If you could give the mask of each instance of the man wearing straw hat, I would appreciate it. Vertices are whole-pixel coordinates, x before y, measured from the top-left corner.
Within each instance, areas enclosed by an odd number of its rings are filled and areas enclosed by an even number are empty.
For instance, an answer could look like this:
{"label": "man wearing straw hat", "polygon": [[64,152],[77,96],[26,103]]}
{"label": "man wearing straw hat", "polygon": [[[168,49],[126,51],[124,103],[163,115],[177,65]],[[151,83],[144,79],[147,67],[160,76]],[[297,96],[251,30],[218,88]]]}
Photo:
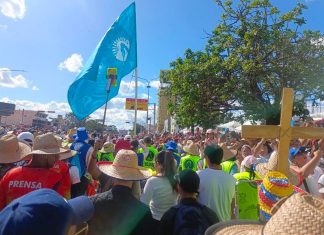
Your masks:
{"label": "man wearing straw hat", "polygon": [[11,134],[6,134],[8,135],[3,135],[0,139],[0,181],[2,178],[11,168],[15,167],[14,163],[19,162],[25,159],[27,155],[31,152],[31,147],[25,143],[19,142],[17,137],[15,135]]}
{"label": "man wearing straw hat", "polygon": [[186,153],[180,160],[179,171],[181,171],[185,169],[190,169],[196,171],[197,171],[198,167],[198,163],[200,159],[200,154],[198,145],[191,140],[188,140],[186,145],[183,148]]}
{"label": "man wearing straw hat", "polygon": [[55,190],[64,197],[70,198],[70,189],[71,185],[69,173],[67,167],[65,172],[57,168],[52,168],[57,160],[63,160],[71,157],[77,153],[74,151],[68,150],[60,147],[60,144],[56,137],[51,133],[37,136],[34,141],[32,152],[25,155],[33,157],[27,166],[13,168],[0,180],[0,209],[1,209],[15,199],[35,190],[43,188],[49,188]]}
{"label": "man wearing straw hat", "polygon": [[153,223],[152,216],[149,207],[141,202],[132,195],[131,188],[136,181],[143,180],[149,178],[151,175],[150,171],[142,167],[139,167],[136,153],[130,150],[123,150],[119,150],[112,164],[99,164],[99,169],[107,175],[113,178],[113,186],[109,191],[98,194],[90,198],[94,204],[95,210],[94,216],[89,222],[89,235],[114,234],[122,235],[131,234],[152,234],[151,224]]}

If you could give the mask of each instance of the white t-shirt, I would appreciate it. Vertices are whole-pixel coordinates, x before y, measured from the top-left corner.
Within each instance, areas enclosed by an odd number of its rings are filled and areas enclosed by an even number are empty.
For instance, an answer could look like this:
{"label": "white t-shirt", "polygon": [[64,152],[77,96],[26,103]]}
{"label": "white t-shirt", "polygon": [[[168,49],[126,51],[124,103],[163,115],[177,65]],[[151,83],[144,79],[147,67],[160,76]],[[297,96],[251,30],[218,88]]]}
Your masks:
{"label": "white t-shirt", "polygon": [[145,185],[143,193],[141,196],[141,201],[146,204],[149,205],[152,215],[155,220],[160,220],[165,212],[177,203],[178,194],[173,190],[169,181],[167,177],[152,177],[147,180]]}
{"label": "white t-shirt", "polygon": [[[323,173],[322,169],[320,167],[316,166],[314,170],[314,173],[310,175],[306,178],[306,182],[309,190],[309,193],[315,196],[320,196],[319,190],[318,187],[318,182],[320,178]],[[305,185],[304,187],[304,183],[300,188],[304,190],[306,190]]]}
{"label": "white t-shirt", "polygon": [[226,221],[231,219],[231,205],[235,192],[235,187],[236,181],[234,177],[227,173],[221,170],[216,170],[208,168],[197,172],[200,179],[200,183],[198,201],[213,210],[221,221]]}
{"label": "white t-shirt", "polygon": [[322,174],[319,179],[318,182],[318,184],[321,184],[323,188],[324,186],[324,174]]}
{"label": "white t-shirt", "polygon": [[69,167],[69,171],[71,182],[71,184],[76,184],[81,182],[80,179],[79,171],[77,167],[75,166],[71,166]]}

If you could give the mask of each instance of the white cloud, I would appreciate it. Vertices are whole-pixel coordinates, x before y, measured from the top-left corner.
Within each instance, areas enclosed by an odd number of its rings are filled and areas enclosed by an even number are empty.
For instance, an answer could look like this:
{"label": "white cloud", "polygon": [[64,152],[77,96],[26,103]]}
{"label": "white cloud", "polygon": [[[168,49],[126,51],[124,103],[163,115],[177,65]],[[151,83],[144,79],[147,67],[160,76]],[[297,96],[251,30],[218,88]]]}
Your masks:
{"label": "white cloud", "polygon": [[311,40],[311,43],[317,46],[324,46],[324,37],[321,37],[317,40]]}
{"label": "white cloud", "polygon": [[39,88],[38,87],[34,85],[32,88],[33,91],[39,91]]}
{"label": "white cloud", "polygon": [[159,80],[152,80],[150,83],[151,87],[157,89],[161,88],[160,87],[160,83],[161,84]]}
{"label": "white cloud", "polygon": [[142,99],[147,99],[148,98],[148,94],[144,93],[142,93],[139,97]]}
{"label": "white cloud", "polygon": [[68,58],[64,61],[59,64],[58,66],[59,70],[61,70],[65,69],[69,71],[70,72],[76,73],[80,72],[80,71],[83,66],[83,59],[81,55],[76,53],[74,53]]}
{"label": "white cloud", "polygon": [[9,25],[6,25],[0,24],[0,30],[4,30],[3,31],[7,30],[8,26]]}
{"label": "white cloud", "polygon": [[26,9],[25,0],[0,0],[0,12],[4,15],[10,18],[15,19],[23,19],[25,15]]}
{"label": "white cloud", "polygon": [[21,75],[13,76],[11,72],[8,68],[0,68],[0,87],[13,88],[21,87],[22,88],[28,88],[28,81],[25,77]]}
{"label": "white cloud", "polygon": [[[125,98],[121,98],[117,97],[112,99],[108,104],[106,119],[105,125],[115,125],[119,128],[125,128],[130,125],[125,122],[134,122],[134,111],[129,111],[124,109]],[[61,102],[51,101],[47,103],[36,102],[28,100],[12,100],[6,97],[0,98],[0,102],[12,103],[16,104],[16,109],[21,109],[38,111],[42,110],[43,111],[55,111],[55,113],[50,115],[52,117],[56,117],[57,114],[64,115],[69,112],[71,112],[70,106],[65,102]],[[104,107],[102,107],[89,116],[93,119],[102,119],[104,112]],[[145,123],[146,116],[146,112],[142,111],[138,111],[138,123]]]}
{"label": "white cloud", "polygon": [[[135,81],[124,81],[122,80],[120,84],[119,94],[123,96],[134,96],[135,92]],[[138,87],[146,87],[146,85],[142,82],[139,81],[138,83]]]}

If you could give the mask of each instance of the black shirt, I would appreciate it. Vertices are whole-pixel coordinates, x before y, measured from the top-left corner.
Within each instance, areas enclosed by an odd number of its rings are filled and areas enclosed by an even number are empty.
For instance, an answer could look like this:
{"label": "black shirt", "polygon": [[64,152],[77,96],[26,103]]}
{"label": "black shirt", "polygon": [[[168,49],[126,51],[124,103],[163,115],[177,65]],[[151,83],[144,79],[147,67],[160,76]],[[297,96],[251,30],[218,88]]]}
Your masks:
{"label": "black shirt", "polygon": [[[160,226],[157,234],[160,235],[172,235],[174,230],[176,215],[178,210],[175,206],[166,211],[165,213],[162,217],[160,222]],[[202,214],[207,220],[209,222],[209,226],[219,222],[219,220],[217,216],[214,211],[213,211],[209,208],[208,207],[203,205],[201,210]],[[192,198],[185,198],[180,201],[183,205],[192,206],[199,205],[198,201],[196,199]]]}
{"label": "black shirt", "polygon": [[110,234],[119,235],[130,234],[134,235],[139,234],[151,234],[152,230],[151,226],[153,219],[149,207],[138,200],[133,196],[130,188],[125,186],[113,186],[112,189],[106,192],[98,194],[90,198],[94,205],[95,210],[93,218],[89,222],[89,235],[103,235]]}

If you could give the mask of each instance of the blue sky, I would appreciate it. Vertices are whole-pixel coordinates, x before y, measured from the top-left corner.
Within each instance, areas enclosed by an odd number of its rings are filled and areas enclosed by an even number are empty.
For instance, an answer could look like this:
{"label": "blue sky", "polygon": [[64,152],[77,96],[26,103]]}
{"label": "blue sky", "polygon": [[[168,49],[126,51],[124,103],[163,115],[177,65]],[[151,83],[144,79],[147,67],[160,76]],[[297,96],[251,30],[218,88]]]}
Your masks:
{"label": "blue sky", "polygon": [[[0,0],[0,101],[16,102],[18,108],[52,110],[62,113],[69,111],[66,97],[68,86],[72,83],[81,67],[86,61],[98,42],[118,16],[132,1],[125,0],[5,0]],[[207,39],[207,34],[213,30],[219,21],[220,12],[213,0],[194,1],[190,0],[157,0],[153,1],[143,0],[136,1],[137,15],[138,65],[139,76],[152,81],[152,87],[150,93],[151,102],[157,103],[157,90],[160,69],[168,69],[170,62],[183,54],[186,48],[196,50],[203,49]],[[124,111],[124,98],[129,97],[134,97],[134,85],[130,82],[134,80],[131,75],[124,78],[119,95],[109,103],[107,124],[115,124],[119,127],[126,127],[125,122],[133,120],[133,111]],[[324,32],[323,0],[303,1],[309,8],[305,13],[308,28]],[[297,0],[272,1],[283,10],[289,9],[296,4]],[[146,98],[147,89],[144,80],[140,80],[139,94],[140,98]],[[2,71],[6,68],[27,70],[25,72],[12,72]],[[102,116],[103,110],[101,109],[91,117],[98,118]],[[145,112],[139,112],[140,121],[144,122],[146,114]]]}

